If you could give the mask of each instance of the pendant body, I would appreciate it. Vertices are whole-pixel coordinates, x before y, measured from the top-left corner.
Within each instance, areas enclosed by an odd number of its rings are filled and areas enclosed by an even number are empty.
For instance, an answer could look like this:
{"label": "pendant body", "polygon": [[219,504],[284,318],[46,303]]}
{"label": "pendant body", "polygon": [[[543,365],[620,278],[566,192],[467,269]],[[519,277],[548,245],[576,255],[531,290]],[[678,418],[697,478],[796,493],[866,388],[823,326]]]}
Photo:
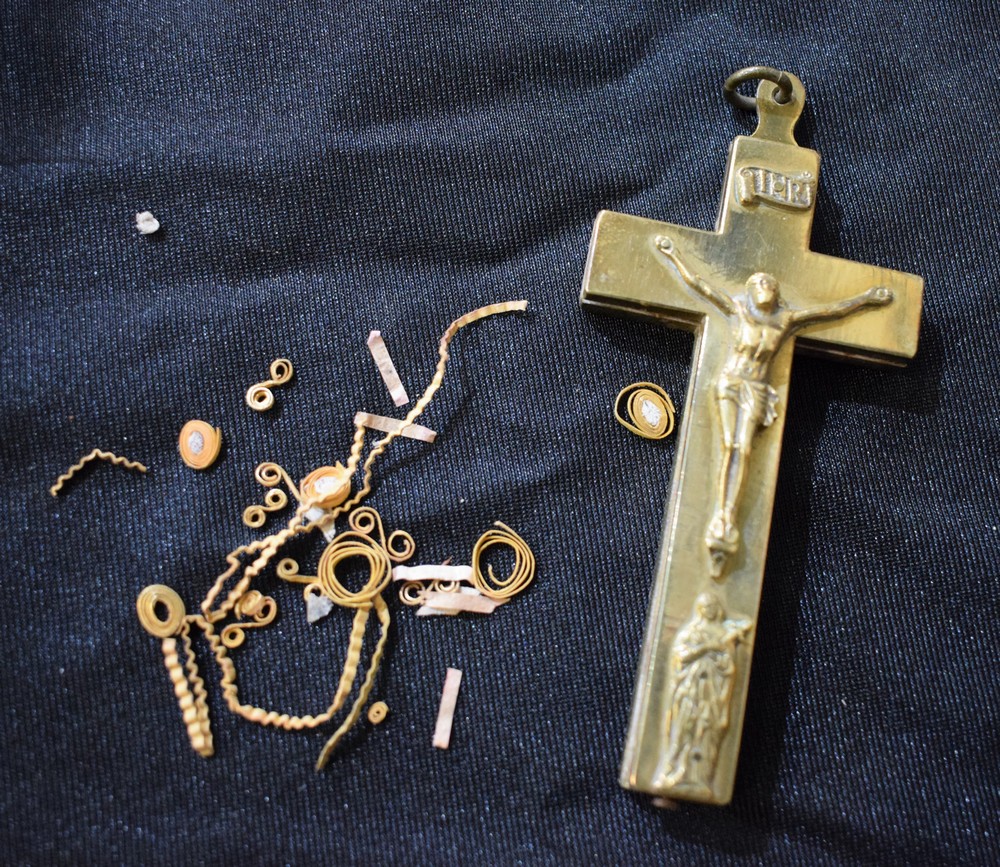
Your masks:
{"label": "pendant body", "polygon": [[777,475],[794,348],[840,359],[899,365],[916,352],[922,296],[922,278],[811,252],[809,242],[819,175],[819,154],[796,144],[792,132],[806,99],[801,82],[789,74],[791,99],[779,104],[774,83],[762,81],[756,98],[761,122],[753,136],[739,136],[731,146],[716,229],[706,231],[605,211],[595,224],[581,297],[582,305],[693,330],[696,336],[693,365],[683,416],[620,778],[622,786],[662,797],[725,805],[732,797]]}

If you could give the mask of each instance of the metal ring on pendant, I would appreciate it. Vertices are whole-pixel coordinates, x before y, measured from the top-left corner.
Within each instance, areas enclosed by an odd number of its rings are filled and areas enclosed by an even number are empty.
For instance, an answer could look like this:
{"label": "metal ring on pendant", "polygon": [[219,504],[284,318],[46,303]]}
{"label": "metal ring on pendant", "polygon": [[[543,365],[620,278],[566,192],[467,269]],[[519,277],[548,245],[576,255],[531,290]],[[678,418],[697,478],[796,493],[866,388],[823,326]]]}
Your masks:
{"label": "metal ring on pendant", "polygon": [[723,85],[724,95],[731,104],[738,108],[752,112],[757,110],[757,101],[755,97],[750,97],[739,93],[737,89],[740,85],[748,81],[761,80],[771,81],[777,85],[774,97],[776,103],[784,105],[788,103],[792,97],[793,85],[788,73],[769,66],[754,66],[741,69],[729,76]]}

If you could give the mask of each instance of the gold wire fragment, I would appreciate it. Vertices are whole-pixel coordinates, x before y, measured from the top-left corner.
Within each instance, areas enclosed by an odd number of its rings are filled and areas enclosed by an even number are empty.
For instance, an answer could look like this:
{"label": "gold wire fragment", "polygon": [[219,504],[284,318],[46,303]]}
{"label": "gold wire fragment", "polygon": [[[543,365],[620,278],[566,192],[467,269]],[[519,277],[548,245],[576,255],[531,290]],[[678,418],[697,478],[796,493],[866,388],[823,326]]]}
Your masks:
{"label": "gold wire fragment", "polygon": [[124,458],[95,447],[91,452],[83,457],[75,464],[68,468],[66,472],[60,475],[54,485],[50,487],[49,492],[53,497],[57,496],[64,485],[68,481],[89,462],[96,459],[101,459],[118,466],[122,466],[128,469],[133,469],[143,473],[147,473],[147,467],[141,463]]}
{"label": "gold wire fragment", "polygon": [[[478,539],[473,549],[471,560],[473,585],[485,596],[499,600],[506,600],[523,591],[533,580],[536,569],[536,562],[532,551],[523,538],[502,522],[496,521],[494,525],[497,529],[490,529]],[[492,566],[487,565],[488,581],[481,571],[480,560],[486,550],[496,545],[506,545],[513,549],[515,561],[511,574],[503,579],[498,579],[494,573]]]}
{"label": "gold wire fragment", "polygon": [[[177,592],[165,585],[157,584],[148,586],[142,590],[137,599],[136,606],[140,623],[151,635],[161,638],[169,638],[179,634],[187,616],[184,604]],[[167,616],[161,617],[159,613],[162,609]]]}
{"label": "gold wire fragment", "polygon": [[[614,403],[614,414],[617,421],[632,432],[647,439],[658,440],[666,437],[674,430],[675,416],[675,408],[671,398],[659,385],[647,382],[638,382],[627,386],[618,393]],[[626,416],[622,415],[621,408],[624,401],[626,405]]]}
{"label": "gold wire fragment", "polygon": [[399,598],[405,605],[412,606],[421,605],[423,602],[424,588],[422,584],[418,582],[410,582],[403,584],[399,592]]}
{"label": "gold wire fragment", "polygon": [[367,428],[387,433],[396,432],[408,438],[431,443],[435,441],[437,433],[429,428],[416,424],[406,424],[400,420],[364,412],[358,412],[355,416],[355,425],[362,425]]}
{"label": "gold wire fragment", "polygon": [[193,469],[204,470],[211,466],[216,460],[220,452],[222,443],[222,435],[221,430],[212,426],[206,422],[195,419],[187,422],[182,428],[179,435],[178,444],[180,455],[185,464]]}
{"label": "gold wire fragment", "polygon": [[269,410],[274,404],[275,399],[271,388],[285,384],[291,380],[294,372],[292,364],[289,359],[279,358],[270,363],[270,379],[254,384],[247,390],[245,399],[248,406],[258,412]]}
{"label": "gold wire fragment", "polygon": [[367,672],[356,699],[348,715],[327,742],[321,752],[314,769],[318,771],[323,769],[342,737],[355,724],[368,697],[380,664],[388,634],[390,619],[387,606],[381,596],[375,596],[374,606],[380,625],[380,634]]}
{"label": "gold wire fragment", "polygon": [[369,721],[373,724],[378,725],[386,719],[389,709],[387,705],[384,701],[378,701],[370,705],[367,716]]}
{"label": "gold wire fragment", "polygon": [[242,518],[245,525],[252,528],[259,528],[266,522],[266,513],[282,510],[288,503],[288,496],[279,489],[272,489],[264,496],[264,505],[251,505],[244,510]]}
{"label": "gold wire fragment", "polygon": [[372,330],[367,340],[367,345],[369,349],[394,403],[398,407],[406,404],[409,399],[386,347],[380,331]]}
{"label": "gold wire fragment", "polygon": [[448,749],[450,740],[457,699],[462,678],[462,671],[448,667],[440,703],[438,716],[432,741],[433,746],[440,749]]}

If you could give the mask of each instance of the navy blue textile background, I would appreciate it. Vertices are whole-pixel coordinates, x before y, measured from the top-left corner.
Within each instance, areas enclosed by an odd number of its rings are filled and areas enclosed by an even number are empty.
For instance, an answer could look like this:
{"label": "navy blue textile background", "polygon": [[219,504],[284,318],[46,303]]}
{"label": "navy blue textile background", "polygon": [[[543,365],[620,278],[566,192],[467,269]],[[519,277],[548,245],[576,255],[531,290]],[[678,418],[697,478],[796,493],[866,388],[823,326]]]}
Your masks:
{"label": "navy blue textile background", "polygon": [[[973,13],[964,2],[747,2],[267,3],[248,0],[108,3],[7,1],[0,13],[0,227],[3,517],[0,592],[0,844],[5,862],[244,863],[996,863],[1000,773],[998,389],[998,12],[992,3]],[[736,794],[731,807],[659,811],[615,782],[675,446],[633,438],[609,414],[615,392],[632,380],[658,381],[681,402],[690,368],[690,335],[580,312],[577,299],[592,221],[601,207],[710,228],[730,139],[753,125],[721,99],[721,82],[735,68],[765,61],[799,74],[810,99],[798,138],[824,155],[814,249],[925,275],[926,303],[919,355],[907,370],[871,370],[804,358],[796,361]],[[206,762],[189,749],[157,643],[137,623],[133,600],[145,584],[169,583],[195,608],[232,547],[250,538],[239,513],[262,495],[252,469],[271,458],[297,476],[347,455],[354,411],[395,412],[363,342],[379,327],[413,396],[432,376],[438,336],[451,319],[481,304],[520,296],[531,310],[478,324],[459,334],[444,387],[421,421],[441,432],[435,446],[399,441],[379,468],[371,505],[418,540],[418,561],[462,560],[493,519],[503,519],[532,543],[540,568],[533,589],[489,618],[418,621],[393,600],[394,630],[375,694],[392,708],[381,728],[362,722],[322,775],[311,767],[328,731],[294,734],[261,729],[226,712],[205,646],[197,650],[209,683],[217,755]],[[279,621],[235,652],[245,699],[302,713],[325,707],[341,667],[350,614],[342,610],[307,628],[296,590],[267,577],[259,586],[278,595]],[[176,433],[193,416],[221,426],[228,445],[213,470],[196,475],[177,459]],[[95,444],[148,463],[148,476],[97,466],[55,500],[46,491],[57,475]],[[298,375],[269,415],[249,412],[242,395],[277,356],[292,358]],[[466,672],[450,751],[429,744],[446,666]],[[164,224],[157,236],[138,236],[132,218],[149,208]],[[319,544],[295,549],[309,563]]]}

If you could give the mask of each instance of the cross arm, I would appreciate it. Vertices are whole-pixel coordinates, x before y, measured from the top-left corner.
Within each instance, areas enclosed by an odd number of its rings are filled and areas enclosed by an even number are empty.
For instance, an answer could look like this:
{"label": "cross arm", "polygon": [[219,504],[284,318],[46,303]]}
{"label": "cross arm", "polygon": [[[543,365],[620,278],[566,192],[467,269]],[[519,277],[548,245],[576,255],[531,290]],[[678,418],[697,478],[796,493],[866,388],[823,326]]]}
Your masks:
{"label": "cross arm", "polygon": [[[919,276],[806,251],[795,272],[802,277],[788,276],[788,282],[796,284],[794,307],[805,308],[796,347],[806,352],[860,361],[900,366],[915,355],[917,347],[922,303],[923,281]],[[887,289],[892,299],[886,304],[879,289]]]}
{"label": "cross arm", "polygon": [[708,283],[700,277],[691,272],[682,256],[677,250],[673,240],[667,236],[662,235],[655,238],[655,248],[677,271],[680,276],[691,289],[721,310],[726,315],[734,312],[735,306],[731,297]]}
{"label": "cross arm", "polygon": [[656,248],[656,239],[662,236],[670,238],[675,248],[695,252],[706,249],[715,233],[604,210],[596,218],[581,294],[581,304],[646,319],[654,319],[692,330],[707,311],[707,305],[688,288],[681,277]]}

